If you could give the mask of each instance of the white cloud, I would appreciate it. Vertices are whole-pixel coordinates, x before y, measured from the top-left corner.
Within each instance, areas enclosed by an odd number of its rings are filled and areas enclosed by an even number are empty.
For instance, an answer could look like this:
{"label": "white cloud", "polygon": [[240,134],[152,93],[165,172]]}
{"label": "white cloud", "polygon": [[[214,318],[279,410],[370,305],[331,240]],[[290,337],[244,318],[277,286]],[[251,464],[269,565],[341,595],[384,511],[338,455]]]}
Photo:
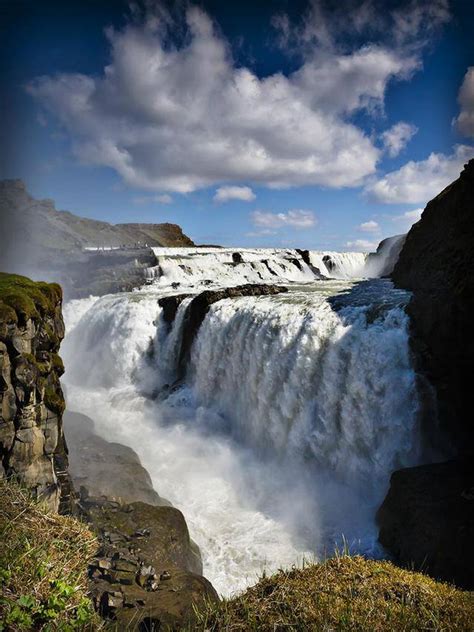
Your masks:
{"label": "white cloud", "polygon": [[421,217],[421,215],[424,209],[422,208],[418,208],[411,211],[408,211],[400,215],[393,217],[393,221],[408,221],[412,223],[417,222]]}
{"label": "white cloud", "polygon": [[359,225],[359,229],[365,232],[376,232],[380,229],[379,225],[376,221],[372,220],[370,220],[362,223]]}
{"label": "white cloud", "polygon": [[366,186],[365,191],[369,198],[376,202],[387,203],[426,203],[440,192],[452,181],[458,178],[465,162],[474,156],[474,147],[463,145],[457,145],[452,155],[447,156],[440,153],[432,153],[425,161],[409,161],[398,170],[389,173]]}
{"label": "white cloud", "polygon": [[[278,73],[260,79],[249,69],[235,64],[231,56],[230,47],[205,13],[195,6],[186,10],[186,36],[181,47],[173,46],[169,36],[181,27],[162,11],[130,22],[121,30],[109,29],[110,61],[101,75],[63,74],[36,78],[27,88],[45,108],[56,115],[71,137],[75,154],[83,163],[111,167],[131,186],[168,191],[189,192],[202,187],[228,182],[260,183],[272,187],[285,187],[309,184],[333,187],[358,186],[374,171],[381,153],[364,131],[349,120],[350,115],[361,109],[371,112],[382,109],[387,85],[391,80],[408,78],[420,65],[420,54],[412,44],[406,45],[408,35],[389,44],[390,34],[382,41],[354,46],[352,51],[336,47],[334,34],[329,45],[308,36],[303,46],[301,66],[288,76]],[[398,33],[405,31],[413,38],[425,28],[414,5],[405,11],[406,16],[392,17],[391,23]],[[364,25],[364,17],[359,17],[358,33]]]}
{"label": "white cloud", "polygon": [[219,202],[226,202],[230,200],[239,200],[243,201],[250,202],[256,199],[255,195],[251,188],[247,186],[223,186],[218,188],[214,197],[214,201]]}
{"label": "white cloud", "polygon": [[255,225],[263,229],[274,230],[285,226],[300,229],[308,228],[316,225],[317,221],[312,211],[300,209],[294,209],[284,213],[274,213],[258,210],[254,211],[251,215],[252,221]]}
{"label": "white cloud", "polygon": [[418,208],[392,217],[392,221],[397,223],[397,229],[407,233],[413,224],[420,220],[424,208]]}
{"label": "white cloud", "polygon": [[403,122],[399,122],[381,134],[383,144],[390,157],[396,157],[405,147],[418,130],[416,126]]}
{"label": "white cloud", "polygon": [[172,203],[173,199],[169,194],[162,194],[154,196],[139,196],[132,199],[133,203],[138,205],[151,203],[168,204]]}
{"label": "white cloud", "polygon": [[369,252],[373,252],[377,249],[378,243],[373,241],[361,239],[355,240],[346,242],[346,247],[354,249],[357,251]]}
{"label": "white cloud", "polygon": [[459,92],[458,99],[461,108],[461,112],[455,121],[460,132],[466,136],[474,137],[474,66],[468,68]]}

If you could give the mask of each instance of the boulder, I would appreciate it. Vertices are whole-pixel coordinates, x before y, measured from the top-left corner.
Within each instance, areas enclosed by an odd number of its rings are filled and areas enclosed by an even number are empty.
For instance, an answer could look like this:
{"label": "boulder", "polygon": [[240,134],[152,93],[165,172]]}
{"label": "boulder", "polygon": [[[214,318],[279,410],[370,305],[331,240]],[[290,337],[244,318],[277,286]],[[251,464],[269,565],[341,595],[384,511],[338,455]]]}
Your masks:
{"label": "boulder", "polygon": [[474,464],[469,458],[397,470],[392,474],[389,491],[377,514],[377,521],[380,527],[379,540],[392,554],[398,563],[427,573],[438,579],[454,583],[463,588],[472,590],[474,586],[474,550],[472,544],[474,540]]}

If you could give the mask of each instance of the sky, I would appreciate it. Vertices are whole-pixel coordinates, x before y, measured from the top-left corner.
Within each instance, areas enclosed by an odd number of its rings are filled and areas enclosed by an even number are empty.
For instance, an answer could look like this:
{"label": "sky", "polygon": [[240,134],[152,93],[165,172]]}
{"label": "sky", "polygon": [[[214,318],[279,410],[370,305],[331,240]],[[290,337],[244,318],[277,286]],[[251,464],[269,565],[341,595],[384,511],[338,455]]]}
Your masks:
{"label": "sky", "polygon": [[428,201],[459,175],[464,163],[474,156],[474,4],[471,0],[353,1],[292,0],[221,2],[125,2],[121,0],[0,1],[0,77],[3,88],[0,100],[0,178],[22,178],[33,197],[54,199],[56,208],[111,222],[177,222],[196,243],[254,247],[298,247],[325,250],[373,250],[382,238],[407,231]]}

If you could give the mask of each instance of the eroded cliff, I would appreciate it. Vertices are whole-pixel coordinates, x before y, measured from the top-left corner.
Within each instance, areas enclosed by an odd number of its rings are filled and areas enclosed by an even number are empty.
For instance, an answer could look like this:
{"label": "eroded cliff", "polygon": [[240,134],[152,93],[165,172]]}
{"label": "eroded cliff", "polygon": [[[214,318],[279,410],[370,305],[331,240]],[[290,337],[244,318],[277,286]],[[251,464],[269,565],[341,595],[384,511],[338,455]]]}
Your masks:
{"label": "eroded cliff", "polygon": [[0,273],[0,370],[1,374],[0,391],[0,475],[14,478],[34,490],[35,494],[45,500],[52,510],[66,509],[70,502],[71,487],[67,466],[67,453],[62,424],[62,416],[65,405],[59,378],[63,371],[63,365],[59,354],[59,346],[64,334],[64,325],[61,312],[62,294],[61,288],[57,284],[35,283],[24,277]]}

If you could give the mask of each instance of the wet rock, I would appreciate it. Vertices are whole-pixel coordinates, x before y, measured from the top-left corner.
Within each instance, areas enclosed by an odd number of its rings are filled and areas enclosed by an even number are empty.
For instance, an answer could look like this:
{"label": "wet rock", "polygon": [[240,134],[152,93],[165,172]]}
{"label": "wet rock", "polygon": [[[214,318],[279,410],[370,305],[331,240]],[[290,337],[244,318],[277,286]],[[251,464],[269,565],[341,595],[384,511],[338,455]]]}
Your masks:
{"label": "wet rock", "polygon": [[239,264],[244,262],[242,255],[240,252],[233,252],[232,255],[232,261],[235,263]]}
{"label": "wet rock", "polygon": [[[274,295],[288,291],[286,287],[266,284],[248,284],[216,290],[206,290],[194,297],[187,308],[183,324],[183,331],[179,355],[177,375],[178,380],[184,376],[188,358],[194,339],[211,305],[223,299],[247,296]],[[182,294],[182,295],[160,298],[158,303],[162,308],[165,321],[170,323],[174,320],[179,304],[190,295]]]}

